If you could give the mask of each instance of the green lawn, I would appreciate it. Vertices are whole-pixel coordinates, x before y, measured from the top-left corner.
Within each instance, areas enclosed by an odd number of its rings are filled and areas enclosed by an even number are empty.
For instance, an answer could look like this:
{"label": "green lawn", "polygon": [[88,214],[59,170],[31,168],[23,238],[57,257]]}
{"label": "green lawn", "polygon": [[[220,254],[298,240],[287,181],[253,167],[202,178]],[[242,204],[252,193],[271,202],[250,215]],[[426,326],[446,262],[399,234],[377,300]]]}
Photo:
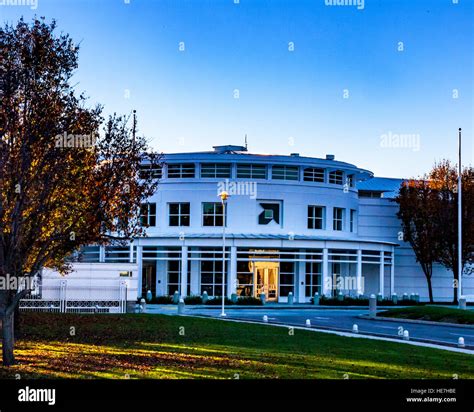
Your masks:
{"label": "green lawn", "polygon": [[455,323],[460,324],[474,324],[474,310],[464,310],[435,306],[417,306],[419,307],[397,308],[391,309],[385,312],[380,312],[377,316],[410,319],[425,320],[429,321]]}
{"label": "green lawn", "polygon": [[[355,378],[412,378],[419,379],[442,378],[474,378],[474,356],[409,345],[295,330],[292,336],[287,328],[186,317],[147,315],[87,315],[57,314],[22,314],[23,337],[18,341],[16,354],[20,364],[10,368],[0,367],[0,378],[15,377],[18,373],[23,378],[151,378],[310,378],[328,378],[332,379]],[[76,335],[69,335],[72,327]]]}

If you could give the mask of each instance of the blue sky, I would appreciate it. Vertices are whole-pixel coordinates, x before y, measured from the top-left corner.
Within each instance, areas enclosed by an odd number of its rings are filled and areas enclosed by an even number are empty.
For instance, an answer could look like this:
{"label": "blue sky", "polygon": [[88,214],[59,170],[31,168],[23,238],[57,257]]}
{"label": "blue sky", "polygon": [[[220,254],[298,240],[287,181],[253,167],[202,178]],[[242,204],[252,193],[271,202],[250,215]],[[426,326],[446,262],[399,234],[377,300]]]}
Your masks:
{"label": "blue sky", "polygon": [[[74,79],[78,91],[85,91],[92,104],[105,104],[105,113],[129,113],[134,109],[138,111],[140,132],[150,139],[153,147],[159,151],[172,152],[209,150],[213,145],[242,144],[247,133],[250,152],[288,154],[294,152],[309,156],[324,157],[326,153],[336,154],[336,158],[372,170],[379,176],[412,177],[428,171],[434,161],[446,158],[457,161],[457,127],[463,127],[464,164],[473,164],[473,70],[474,0],[431,0],[365,0],[364,7],[326,5],[330,0],[242,0],[236,5],[233,0],[128,0],[68,0],[38,0],[37,9],[26,6],[0,6],[0,21],[13,23],[22,15],[28,20],[35,15],[58,19],[58,29],[70,34],[81,45],[80,64]],[[408,136],[401,148],[396,137],[401,134]]]}

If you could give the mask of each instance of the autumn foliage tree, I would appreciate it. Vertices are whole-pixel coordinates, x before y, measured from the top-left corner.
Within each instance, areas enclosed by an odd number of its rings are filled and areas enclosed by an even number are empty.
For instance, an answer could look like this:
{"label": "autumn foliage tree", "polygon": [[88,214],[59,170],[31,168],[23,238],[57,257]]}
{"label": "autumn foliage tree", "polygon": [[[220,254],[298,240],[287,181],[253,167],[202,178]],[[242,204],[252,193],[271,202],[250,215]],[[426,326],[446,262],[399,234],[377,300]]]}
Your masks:
{"label": "autumn foliage tree", "polygon": [[136,136],[136,124],[128,118],[114,115],[104,122],[101,107],[87,108],[85,96],[76,93],[71,84],[71,78],[78,65],[78,46],[65,34],[55,35],[56,24],[34,19],[30,24],[21,19],[15,26],[7,25],[0,29],[0,277],[3,286],[0,290],[0,313],[3,325],[2,353],[4,366],[14,364],[14,315],[20,299],[28,292],[27,281],[44,267],[51,267],[66,273],[70,268],[66,258],[83,245],[94,243],[103,244],[116,240],[132,239],[143,232],[138,219],[139,207],[156,189],[156,184],[151,175],[145,176],[139,174],[141,163],[157,164],[159,155],[149,152],[145,138]]}
{"label": "autumn foliage tree", "polygon": [[[403,182],[395,200],[399,205],[398,217],[401,221],[404,238],[412,246],[417,260],[420,264],[427,280],[430,302],[433,302],[432,283],[433,264],[438,262],[453,273],[453,302],[457,302],[459,280],[458,265],[458,195],[457,184],[458,174],[456,168],[449,161],[445,160],[436,164],[428,174],[420,179],[413,179]],[[473,247],[474,243],[474,170],[470,167],[464,169],[462,173],[462,265],[464,273],[468,273],[472,268],[474,253]]]}
{"label": "autumn foliage tree", "polygon": [[430,303],[433,302],[432,277],[434,264],[438,253],[439,243],[437,240],[437,231],[436,224],[431,217],[437,212],[433,209],[438,205],[434,198],[436,195],[431,189],[429,181],[423,180],[416,180],[412,179],[403,183],[395,200],[399,205],[399,210],[397,216],[401,222],[404,240],[410,244],[415,254],[416,260],[420,265],[426,278]]}

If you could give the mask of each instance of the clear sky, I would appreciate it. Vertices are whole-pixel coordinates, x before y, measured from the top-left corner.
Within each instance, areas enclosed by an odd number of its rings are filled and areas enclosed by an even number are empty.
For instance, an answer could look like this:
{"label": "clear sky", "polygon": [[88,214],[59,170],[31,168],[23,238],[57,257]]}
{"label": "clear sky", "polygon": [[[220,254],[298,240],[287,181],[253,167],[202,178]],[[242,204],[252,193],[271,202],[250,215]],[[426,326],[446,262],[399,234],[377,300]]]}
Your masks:
{"label": "clear sky", "polygon": [[[365,0],[363,7],[328,5],[339,0],[140,0],[37,0],[37,8],[33,10],[35,0],[0,0],[0,23],[13,23],[23,15],[27,20],[35,15],[57,19],[59,30],[69,33],[81,45],[80,64],[74,79],[78,91],[85,91],[92,104],[105,104],[105,113],[128,113],[137,109],[140,132],[150,139],[154,149],[166,152],[197,151],[209,150],[213,145],[242,144],[247,133],[250,152],[288,154],[293,152],[322,158],[328,153],[335,154],[336,158],[372,170],[379,176],[410,177],[427,172],[435,160],[447,158],[457,161],[457,127],[463,127],[464,164],[472,164],[474,103],[473,95],[474,17],[474,0]],[[1,5],[16,2],[32,2],[32,6]],[[402,144],[396,137],[406,135]]]}

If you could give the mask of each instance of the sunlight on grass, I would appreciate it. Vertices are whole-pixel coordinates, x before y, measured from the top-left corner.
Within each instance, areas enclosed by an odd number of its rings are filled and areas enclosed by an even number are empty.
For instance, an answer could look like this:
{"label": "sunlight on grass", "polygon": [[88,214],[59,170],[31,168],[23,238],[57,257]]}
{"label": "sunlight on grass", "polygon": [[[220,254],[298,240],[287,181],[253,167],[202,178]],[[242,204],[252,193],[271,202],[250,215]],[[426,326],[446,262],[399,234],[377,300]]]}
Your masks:
{"label": "sunlight on grass", "polygon": [[[77,378],[138,379],[142,378],[165,379],[235,379],[276,378],[299,379],[303,378],[316,379],[375,379],[384,378],[405,379],[451,378],[454,373],[463,378],[474,378],[473,356],[432,349],[409,346],[403,344],[361,339],[355,340],[337,336],[300,330],[295,336],[289,336],[285,330],[273,327],[223,322],[209,319],[181,318],[168,316],[130,315],[39,315],[35,314],[23,317],[30,323],[28,327],[32,337],[17,341],[16,355],[20,364],[10,368],[0,367],[0,378],[14,378],[17,373],[23,378]],[[64,335],[70,324],[78,325],[79,334],[73,337]],[[177,331],[183,324],[186,328],[186,336],[180,336]],[[43,327],[40,319],[48,319],[47,328]]]}

